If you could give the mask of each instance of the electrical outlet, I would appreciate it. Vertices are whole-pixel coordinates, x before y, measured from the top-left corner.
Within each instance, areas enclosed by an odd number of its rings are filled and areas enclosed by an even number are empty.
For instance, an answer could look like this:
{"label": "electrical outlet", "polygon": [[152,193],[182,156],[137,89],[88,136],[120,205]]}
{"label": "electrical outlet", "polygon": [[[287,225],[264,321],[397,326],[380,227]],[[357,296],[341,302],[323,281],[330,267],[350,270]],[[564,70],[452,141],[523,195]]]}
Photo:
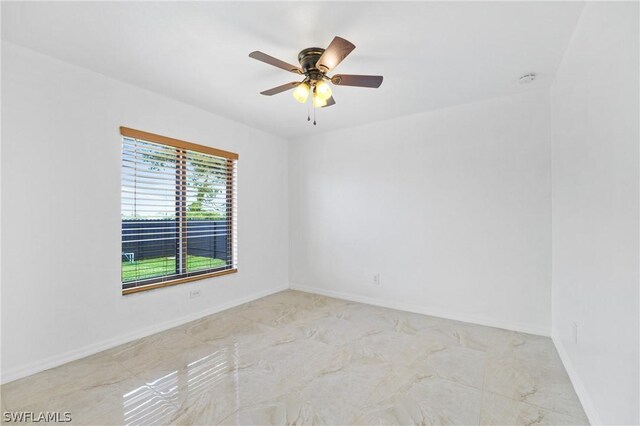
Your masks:
{"label": "electrical outlet", "polygon": [[380,286],[380,275],[379,273],[375,273],[373,277],[373,285],[378,286]]}
{"label": "electrical outlet", "polygon": [[199,290],[192,290],[191,292],[190,290],[189,297],[191,299],[196,298],[201,296],[201,291]]}
{"label": "electrical outlet", "polygon": [[573,336],[574,344],[578,344],[578,324],[575,322],[573,322]]}

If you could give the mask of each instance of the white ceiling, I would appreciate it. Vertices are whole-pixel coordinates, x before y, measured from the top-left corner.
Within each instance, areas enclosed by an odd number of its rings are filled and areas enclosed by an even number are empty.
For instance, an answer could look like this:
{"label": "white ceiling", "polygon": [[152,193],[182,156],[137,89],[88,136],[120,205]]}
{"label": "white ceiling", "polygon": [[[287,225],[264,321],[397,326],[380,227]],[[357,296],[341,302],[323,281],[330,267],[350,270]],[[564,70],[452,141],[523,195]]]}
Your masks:
{"label": "white ceiling", "polygon": [[[580,2],[215,2],[2,2],[2,38],[9,41],[165,95],[284,137],[301,136],[365,123],[549,86],[556,71],[583,6]],[[270,97],[259,95],[260,91],[297,79],[295,75],[247,57],[255,49],[296,65],[298,50],[313,46],[325,47],[336,34],[358,46],[336,69],[336,73],[373,74],[384,75],[384,82],[379,89],[334,87],[335,106],[318,110],[318,127],[306,122],[306,107],[296,102],[288,92]],[[517,85],[518,77],[529,72],[536,72],[539,78],[531,85]]]}

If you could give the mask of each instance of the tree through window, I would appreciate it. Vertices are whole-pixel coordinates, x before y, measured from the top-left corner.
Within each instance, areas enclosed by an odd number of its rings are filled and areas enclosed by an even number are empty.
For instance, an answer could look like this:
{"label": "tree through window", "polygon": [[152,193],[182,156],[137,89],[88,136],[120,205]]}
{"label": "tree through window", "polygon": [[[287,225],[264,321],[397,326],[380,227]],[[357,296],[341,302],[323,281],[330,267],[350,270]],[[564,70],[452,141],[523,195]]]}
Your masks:
{"label": "tree through window", "polygon": [[122,264],[121,275],[124,294],[237,271],[235,231],[236,223],[236,154],[123,127],[121,131],[122,137],[122,201],[121,208],[122,230]]}

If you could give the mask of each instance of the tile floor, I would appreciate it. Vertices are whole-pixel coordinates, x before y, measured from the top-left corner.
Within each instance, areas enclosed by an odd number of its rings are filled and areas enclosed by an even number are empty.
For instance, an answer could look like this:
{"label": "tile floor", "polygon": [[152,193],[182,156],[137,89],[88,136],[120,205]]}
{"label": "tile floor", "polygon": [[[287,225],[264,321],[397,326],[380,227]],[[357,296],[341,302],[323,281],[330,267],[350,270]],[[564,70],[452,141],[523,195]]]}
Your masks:
{"label": "tile floor", "polygon": [[143,424],[209,425],[220,424],[330,424],[334,425],[421,424],[493,425],[589,424],[550,338],[541,337],[399,311],[294,291],[285,291],[2,386],[2,410],[70,412],[74,424],[98,425]]}

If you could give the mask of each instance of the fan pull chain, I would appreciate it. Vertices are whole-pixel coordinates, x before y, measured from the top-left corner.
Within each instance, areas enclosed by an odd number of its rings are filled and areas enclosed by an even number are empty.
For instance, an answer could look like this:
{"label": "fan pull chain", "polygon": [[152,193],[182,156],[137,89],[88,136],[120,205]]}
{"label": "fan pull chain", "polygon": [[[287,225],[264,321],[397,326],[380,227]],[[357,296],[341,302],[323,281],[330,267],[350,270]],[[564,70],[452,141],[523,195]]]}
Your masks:
{"label": "fan pull chain", "polygon": [[311,104],[307,103],[308,115],[307,121],[310,121],[310,105]]}
{"label": "fan pull chain", "polygon": [[314,119],[313,123],[315,127],[316,124],[316,108],[314,104]]}

